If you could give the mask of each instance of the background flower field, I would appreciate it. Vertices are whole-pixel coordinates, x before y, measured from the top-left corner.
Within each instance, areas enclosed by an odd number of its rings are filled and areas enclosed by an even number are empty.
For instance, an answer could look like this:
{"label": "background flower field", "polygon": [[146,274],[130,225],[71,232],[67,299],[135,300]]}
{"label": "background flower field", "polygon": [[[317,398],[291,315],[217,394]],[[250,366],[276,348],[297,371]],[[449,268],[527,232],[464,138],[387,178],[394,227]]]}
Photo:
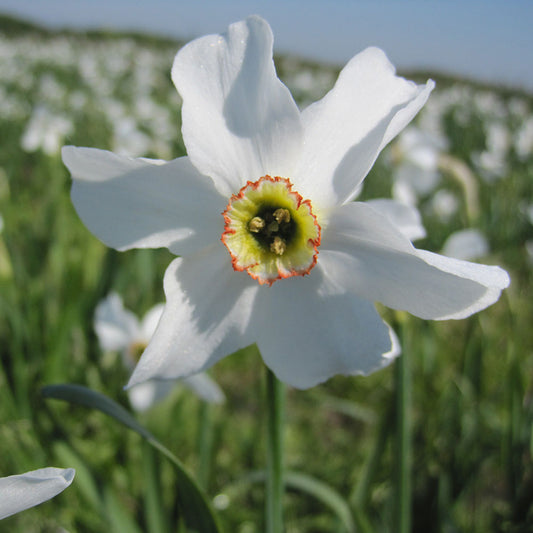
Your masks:
{"label": "background flower field", "polygon": [[[474,229],[481,238],[457,252],[507,269],[513,282],[497,304],[466,321],[427,322],[402,313],[382,311],[401,339],[404,365],[394,364],[368,377],[338,377],[307,391],[288,390],[285,463],[291,474],[285,509],[287,532],[394,532],[399,495],[411,494],[412,532],[525,532],[533,530],[533,307],[531,291],[533,256],[533,96],[429,73],[405,73],[418,81],[433,77],[438,85],[412,127],[382,153],[360,196],[366,199],[392,196],[419,208],[427,236],[416,241],[416,246],[440,253],[452,233]],[[139,316],[164,299],[161,279],[173,256],[166,250],[113,251],[95,239],[79,220],[69,198],[70,177],[60,158],[61,145],[93,146],[132,156],[170,159],[186,153],[180,134],[180,99],[170,80],[170,67],[179,43],[146,36],[104,33],[51,33],[12,19],[0,18],[0,369],[0,477],[50,465],[76,468],[76,479],[67,491],[48,503],[5,520],[1,525],[12,531],[162,532],[179,531],[177,476],[172,466],[140,437],[99,412],[42,397],[43,385],[74,382],[101,392],[130,409],[123,387],[129,376],[118,355],[100,349],[93,325],[96,305],[115,290],[127,306]],[[227,396],[223,405],[208,405],[182,387],[147,411],[134,416],[181,459],[206,492],[227,532],[262,532],[264,490],[260,471],[264,463],[261,359],[253,346],[217,364],[210,373]],[[287,57],[276,58],[278,73],[302,107],[321,97],[333,85],[339,69]],[[407,487],[400,484],[397,465],[407,460],[413,474]]]}

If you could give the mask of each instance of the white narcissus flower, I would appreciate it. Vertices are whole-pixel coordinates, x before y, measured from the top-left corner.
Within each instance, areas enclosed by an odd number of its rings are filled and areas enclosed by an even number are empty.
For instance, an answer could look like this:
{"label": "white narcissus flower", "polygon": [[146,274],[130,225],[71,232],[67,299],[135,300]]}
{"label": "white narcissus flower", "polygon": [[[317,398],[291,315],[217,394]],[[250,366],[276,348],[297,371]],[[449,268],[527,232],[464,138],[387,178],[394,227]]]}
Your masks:
{"label": "white narcissus flower", "polygon": [[486,255],[489,251],[489,245],[487,239],[480,230],[473,228],[453,232],[446,240],[442,249],[442,254],[454,258],[466,260],[471,260],[480,258]]}
{"label": "white narcissus flower", "polygon": [[523,120],[514,137],[514,147],[520,159],[525,160],[533,154],[533,116],[529,115],[526,119]]}
{"label": "white narcissus flower", "polygon": [[503,178],[508,172],[507,156],[511,143],[511,137],[510,132],[506,125],[503,121],[492,121],[485,124],[486,136],[486,149],[480,153],[473,154],[472,159],[480,171],[482,177],[489,183],[497,179]]}
{"label": "white narcissus flower", "polygon": [[417,85],[398,76],[382,51],[372,47],[355,56],[341,72],[335,86],[324,98],[300,112],[288,90],[277,77],[272,57],[272,34],[267,22],[255,16],[231,25],[225,34],[207,36],[191,42],[177,53],[171,75],[182,98],[182,133],[189,155],[163,164],[117,156],[106,151],[65,146],[62,157],[73,177],[72,200],[83,222],[105,243],[122,251],[135,247],[166,247],[180,256],[169,265],[163,282],[167,302],[159,324],[128,385],[132,386],[152,378],[186,377],[209,367],[236,350],[256,342],[267,366],[283,381],[299,388],[308,388],[338,374],[370,373],[390,361],[391,341],[388,328],[374,307],[376,301],[427,319],[464,318],[494,303],[509,282],[508,274],[498,267],[472,264],[416,249],[389,219],[365,203],[352,201],[382,148],[402,130],[424,104],[435,84]]}
{"label": "white narcissus flower", "polygon": [[46,155],[56,155],[59,151],[64,139],[72,130],[73,126],[71,122],[66,118],[56,114],[44,106],[37,106],[34,110],[21,139],[21,146],[24,151],[29,152],[34,152],[41,149]]}
{"label": "white narcissus flower", "polygon": [[438,217],[441,221],[446,222],[452,218],[459,208],[459,200],[452,192],[445,189],[439,189],[432,197],[429,205],[432,213]]}
{"label": "white narcissus flower", "polygon": [[[121,352],[124,364],[129,370],[133,370],[139,358],[149,342],[157,326],[164,308],[164,304],[159,304],[153,307],[146,313],[141,321],[130,311],[124,308],[122,300],[117,293],[111,293],[99,303],[96,309],[94,321],[94,326],[100,345],[104,350]],[[144,411],[169,394],[176,384],[172,381],[149,380],[128,389],[128,394],[131,405],[136,411]],[[181,383],[194,391],[199,398],[211,403],[222,403],[224,399],[224,394],[216,383],[206,373],[200,373],[182,380]]]}
{"label": "white narcissus flower", "polygon": [[71,484],[74,478],[75,470],[71,468],[64,469],[48,467],[16,475],[0,478],[0,519],[3,519],[14,514],[47,501],[61,492]]}
{"label": "white narcissus flower", "polygon": [[426,195],[433,191],[440,180],[439,163],[439,156],[447,147],[445,140],[436,134],[424,131],[414,126],[410,126],[401,133],[393,147],[394,154],[399,161],[395,167],[393,179],[393,195],[395,199],[408,205],[417,205],[419,196]]}

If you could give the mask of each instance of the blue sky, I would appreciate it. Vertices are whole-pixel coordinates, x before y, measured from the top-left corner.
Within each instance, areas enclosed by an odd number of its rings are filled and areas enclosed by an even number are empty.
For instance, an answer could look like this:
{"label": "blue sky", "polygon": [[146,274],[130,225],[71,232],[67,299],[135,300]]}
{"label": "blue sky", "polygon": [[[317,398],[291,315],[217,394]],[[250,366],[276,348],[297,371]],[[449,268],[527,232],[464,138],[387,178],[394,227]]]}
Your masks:
{"label": "blue sky", "polygon": [[426,68],[533,90],[533,0],[525,0],[230,0],[149,0],[0,0],[0,11],[21,15],[49,26],[58,27],[134,29],[189,39],[202,34],[223,31],[229,23],[254,13],[264,16],[274,29],[276,51],[291,52],[307,57],[343,64],[355,53],[370,45],[380,46],[399,69]]}

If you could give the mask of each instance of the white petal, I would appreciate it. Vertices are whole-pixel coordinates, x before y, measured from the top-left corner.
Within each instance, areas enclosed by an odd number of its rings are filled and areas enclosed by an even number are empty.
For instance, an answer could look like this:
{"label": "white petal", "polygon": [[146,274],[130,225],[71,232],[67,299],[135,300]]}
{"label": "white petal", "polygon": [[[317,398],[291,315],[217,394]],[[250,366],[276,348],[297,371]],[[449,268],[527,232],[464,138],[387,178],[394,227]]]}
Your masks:
{"label": "white petal", "polygon": [[2,519],[46,501],[60,493],[72,483],[76,471],[72,468],[64,469],[50,467],[32,471],[17,475],[0,478],[0,519]]}
{"label": "white petal", "polygon": [[308,197],[326,207],[345,202],[354,197],[359,185],[370,169],[382,148],[412,119],[426,101],[435,83],[429,80],[425,86],[419,86],[395,75],[395,70],[382,51],[376,48],[368,48],[353,58],[342,71],[335,86],[323,99],[308,107],[301,113],[304,126],[304,149],[300,167],[297,173],[297,189],[304,197]]}
{"label": "white petal", "polygon": [[389,334],[391,341],[391,349],[387,352],[383,354],[384,358],[391,361],[398,357],[402,352],[401,344],[397,335],[393,329],[387,324],[389,330]]}
{"label": "white petal", "polygon": [[448,258],[417,249],[381,215],[365,204],[351,203],[336,209],[323,236],[319,259],[319,265],[348,290],[372,301],[378,301],[392,308],[406,310],[420,318],[435,319],[464,318],[494,303],[499,297],[501,290],[509,285],[509,278],[506,272],[498,267],[475,264]]}
{"label": "white petal", "polygon": [[218,384],[205,373],[201,373],[189,377],[182,380],[181,383],[189,388],[200,398],[209,403],[220,404],[225,401],[225,396]]}
{"label": "white petal", "polygon": [[217,193],[211,180],[197,172],[186,157],[164,163],[142,159],[134,159],[101,150],[68,146],[62,149],[63,161],[73,175],[72,200],[80,218],[94,234],[106,244],[117,249],[168,247],[174,253],[189,253],[219,239],[223,223],[220,214],[228,201]]}
{"label": "white petal", "polygon": [[156,402],[161,400],[169,394],[176,386],[176,382],[172,380],[150,380],[134,386],[128,389],[128,397],[133,409],[139,412],[143,412],[153,406]]}
{"label": "white petal", "polygon": [[492,266],[484,265],[447,257],[424,250],[416,250],[418,256],[428,264],[444,272],[471,282],[476,283],[483,287],[485,290],[479,299],[473,301],[466,307],[460,311],[451,311],[451,314],[438,317],[440,319],[458,319],[467,317],[495,303],[499,298],[502,290],[508,287],[510,283],[510,279],[508,273],[504,270],[496,266]]}
{"label": "white petal", "polygon": [[446,240],[443,246],[442,254],[446,256],[464,260],[471,260],[485,256],[489,251],[489,247],[487,239],[479,230],[473,228],[459,231],[452,233]]}
{"label": "white petal", "polygon": [[192,256],[175,259],[166,270],[164,284],[166,303],[164,311],[155,333],[140,360],[129,382],[128,387],[153,378],[168,379],[186,377],[204,370],[225,356],[254,342],[247,334],[248,323],[251,319],[253,301],[259,285],[246,274],[232,269],[230,256],[222,245],[217,244]]}
{"label": "white petal", "polygon": [[277,77],[272,58],[272,31],[261,17],[253,16],[231,25],[226,34],[205,36],[190,43],[177,53],[172,71],[172,78],[183,99],[182,114],[182,130],[189,157],[197,168],[214,179],[218,189],[228,197],[239,190],[249,180],[254,181],[266,174],[274,176],[290,177],[301,147],[301,128],[299,111],[288,90]]}
{"label": "white petal", "polygon": [[263,326],[259,329],[257,343],[265,362],[280,380],[298,388],[308,388],[324,381],[337,374],[367,374],[382,367],[391,360],[383,355],[391,350],[391,340],[387,325],[382,321],[373,304],[346,292],[343,288],[331,283],[319,269],[315,268],[308,277],[292,278],[276,283],[270,288],[263,287],[257,302],[258,315],[257,322]]}
{"label": "white petal", "polygon": [[122,301],[120,297],[117,293],[110,293],[107,297],[98,304],[95,311],[94,324],[95,331],[102,349],[113,351],[125,349],[134,340],[139,336],[140,330],[138,319],[133,313],[125,309]]}
{"label": "white petal", "polygon": [[144,339],[147,343],[151,339],[156,329],[163,312],[164,308],[164,304],[157,304],[148,311],[143,318],[140,327],[143,341]]}
{"label": "white petal", "polygon": [[372,200],[365,202],[372,208],[388,218],[392,225],[394,226],[411,241],[423,238],[427,235],[422,222],[420,213],[415,207],[401,203],[391,199],[381,198]]}

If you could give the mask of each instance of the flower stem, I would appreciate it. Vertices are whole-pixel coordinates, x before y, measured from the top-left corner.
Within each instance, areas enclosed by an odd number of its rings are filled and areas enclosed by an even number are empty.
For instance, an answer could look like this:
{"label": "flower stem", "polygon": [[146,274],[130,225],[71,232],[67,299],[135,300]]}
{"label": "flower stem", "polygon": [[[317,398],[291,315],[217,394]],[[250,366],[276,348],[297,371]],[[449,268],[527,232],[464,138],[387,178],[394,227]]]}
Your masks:
{"label": "flower stem", "polygon": [[396,481],[395,510],[394,529],[399,533],[409,533],[411,529],[411,442],[411,404],[410,397],[411,375],[409,352],[409,347],[404,345],[404,350],[401,356],[395,361],[396,403],[397,408],[396,427],[396,466],[397,470]]}
{"label": "flower stem", "polygon": [[267,437],[267,467],[266,490],[266,533],[283,533],[283,505],[284,483],[283,444],[283,434],[285,391],[284,385],[275,376],[267,367],[266,382]]}
{"label": "flower stem", "polygon": [[197,475],[197,481],[200,487],[205,491],[208,489],[211,470],[211,466],[214,440],[214,428],[212,407],[208,402],[202,401],[199,407],[199,426],[197,439],[197,448],[199,455],[199,459]]}

